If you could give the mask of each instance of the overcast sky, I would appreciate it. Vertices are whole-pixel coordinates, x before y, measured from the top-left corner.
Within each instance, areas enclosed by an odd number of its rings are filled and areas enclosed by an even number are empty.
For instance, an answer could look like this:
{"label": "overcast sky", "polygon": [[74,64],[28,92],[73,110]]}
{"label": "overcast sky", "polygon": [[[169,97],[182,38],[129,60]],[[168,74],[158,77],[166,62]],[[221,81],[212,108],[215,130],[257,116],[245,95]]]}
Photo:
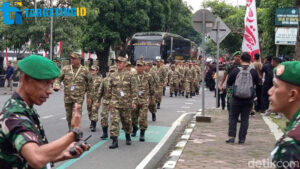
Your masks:
{"label": "overcast sky", "polygon": [[[203,2],[207,0],[184,0],[182,1],[187,2],[188,5],[192,6],[194,10],[192,11],[194,12],[200,9]],[[244,5],[246,4],[246,0],[224,0],[225,2],[225,3],[234,5],[235,6],[240,5]],[[220,1],[222,0],[218,0]]]}

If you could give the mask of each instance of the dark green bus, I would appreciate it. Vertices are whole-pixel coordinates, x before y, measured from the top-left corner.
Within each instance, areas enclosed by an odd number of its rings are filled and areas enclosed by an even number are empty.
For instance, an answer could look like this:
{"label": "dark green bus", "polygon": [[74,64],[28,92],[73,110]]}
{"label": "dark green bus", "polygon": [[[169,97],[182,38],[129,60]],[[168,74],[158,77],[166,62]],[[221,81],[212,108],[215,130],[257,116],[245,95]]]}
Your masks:
{"label": "dark green bus", "polygon": [[132,63],[135,64],[136,60],[141,59],[139,58],[144,57],[144,60],[152,60],[155,62],[156,59],[162,59],[166,62],[170,62],[176,60],[180,60],[197,59],[197,45],[192,41],[175,34],[164,32],[140,32],[142,33],[137,33],[133,35],[132,39],[128,42],[127,53],[129,58]]}

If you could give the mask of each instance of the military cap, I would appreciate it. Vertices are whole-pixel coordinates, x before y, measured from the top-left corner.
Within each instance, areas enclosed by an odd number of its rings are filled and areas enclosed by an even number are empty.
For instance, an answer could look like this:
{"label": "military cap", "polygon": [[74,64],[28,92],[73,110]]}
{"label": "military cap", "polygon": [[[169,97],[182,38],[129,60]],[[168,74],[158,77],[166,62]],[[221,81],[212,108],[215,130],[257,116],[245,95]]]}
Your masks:
{"label": "military cap", "polygon": [[41,80],[45,80],[57,78],[60,74],[60,70],[54,62],[42,56],[36,55],[31,55],[27,57],[18,62],[18,66],[22,72],[23,72],[27,75],[35,79]]}
{"label": "military cap", "polygon": [[141,60],[137,60],[136,65],[144,66],[146,64]]}
{"label": "military cap", "polygon": [[81,58],[81,55],[77,53],[73,52],[73,54],[72,52],[70,56],[73,58]]}
{"label": "military cap", "polygon": [[288,83],[295,85],[300,86],[300,61],[287,61],[289,62],[284,62],[278,65],[274,70],[274,71],[276,78],[277,78]]}
{"label": "military cap", "polygon": [[127,66],[131,65],[131,62],[129,61],[125,62],[127,63]]}
{"label": "military cap", "polygon": [[240,55],[241,55],[241,52],[239,51],[237,51],[233,53],[233,56]]}
{"label": "military cap", "polygon": [[124,62],[128,61],[127,60],[127,58],[119,56],[117,59],[117,61]]}
{"label": "military cap", "polygon": [[95,65],[92,65],[90,69],[95,70],[99,70],[99,67]]}
{"label": "military cap", "polygon": [[174,67],[175,69],[175,65],[173,63],[171,66],[172,69]]}
{"label": "military cap", "polygon": [[153,61],[145,61],[145,65],[149,65],[153,64]]}

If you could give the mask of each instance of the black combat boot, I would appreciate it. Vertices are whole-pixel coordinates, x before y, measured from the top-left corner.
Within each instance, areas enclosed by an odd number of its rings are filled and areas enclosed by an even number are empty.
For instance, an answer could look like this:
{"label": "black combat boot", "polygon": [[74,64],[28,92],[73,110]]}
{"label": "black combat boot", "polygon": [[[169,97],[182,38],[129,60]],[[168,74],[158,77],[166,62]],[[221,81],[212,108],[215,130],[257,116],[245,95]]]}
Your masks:
{"label": "black combat boot", "polygon": [[91,121],[89,129],[90,128],[91,130],[93,123],[92,122],[94,121]]}
{"label": "black combat boot", "polygon": [[163,89],[163,96],[165,96],[165,89]]}
{"label": "black combat boot", "polygon": [[152,115],[152,121],[156,121],[156,114],[155,113],[151,113]]}
{"label": "black combat boot", "polygon": [[190,94],[190,98],[192,98],[193,94],[191,92]]}
{"label": "black combat boot", "polygon": [[131,141],[130,134],[126,134],[126,145],[131,145]]}
{"label": "black combat boot", "polygon": [[189,96],[188,97],[189,93],[186,93],[186,98],[190,97]]}
{"label": "black combat boot", "polygon": [[112,141],[112,145],[108,147],[111,149],[119,148],[118,147],[118,138],[116,136],[112,136],[114,137],[111,137]]}
{"label": "black combat boot", "polygon": [[184,96],[184,90],[182,93],[182,96]]}
{"label": "black combat boot", "polygon": [[157,109],[160,109],[160,102],[158,102],[157,105]]}
{"label": "black combat boot", "polygon": [[104,139],[108,138],[108,126],[104,126],[103,128],[102,126],[103,133],[101,137],[99,138]]}
{"label": "black combat boot", "polygon": [[175,96],[177,96],[177,91],[175,91]]}
{"label": "black combat boot", "polygon": [[145,130],[140,130],[140,141],[143,142],[145,141]]}
{"label": "black combat boot", "polygon": [[170,97],[173,97],[173,93],[170,93]]}
{"label": "black combat boot", "polygon": [[138,127],[135,125],[133,125],[133,128],[131,136],[134,137],[136,136],[136,132],[138,131]]}
{"label": "black combat boot", "polygon": [[94,132],[96,131],[96,123],[98,122],[94,121],[91,121],[91,131]]}

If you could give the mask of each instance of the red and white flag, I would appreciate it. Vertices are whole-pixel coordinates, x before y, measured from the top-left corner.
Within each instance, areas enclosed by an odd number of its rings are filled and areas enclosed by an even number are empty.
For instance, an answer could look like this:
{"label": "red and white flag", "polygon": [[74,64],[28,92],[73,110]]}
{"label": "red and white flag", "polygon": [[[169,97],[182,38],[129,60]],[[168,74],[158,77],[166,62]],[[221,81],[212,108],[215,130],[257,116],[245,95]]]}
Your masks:
{"label": "red and white flag", "polygon": [[245,21],[244,19],[245,25],[245,30],[243,40],[242,48],[242,52],[247,52],[251,55],[252,61],[256,53],[260,54],[259,43],[258,34],[257,19],[256,8],[256,4],[255,0],[247,0],[247,7],[245,17]]}

